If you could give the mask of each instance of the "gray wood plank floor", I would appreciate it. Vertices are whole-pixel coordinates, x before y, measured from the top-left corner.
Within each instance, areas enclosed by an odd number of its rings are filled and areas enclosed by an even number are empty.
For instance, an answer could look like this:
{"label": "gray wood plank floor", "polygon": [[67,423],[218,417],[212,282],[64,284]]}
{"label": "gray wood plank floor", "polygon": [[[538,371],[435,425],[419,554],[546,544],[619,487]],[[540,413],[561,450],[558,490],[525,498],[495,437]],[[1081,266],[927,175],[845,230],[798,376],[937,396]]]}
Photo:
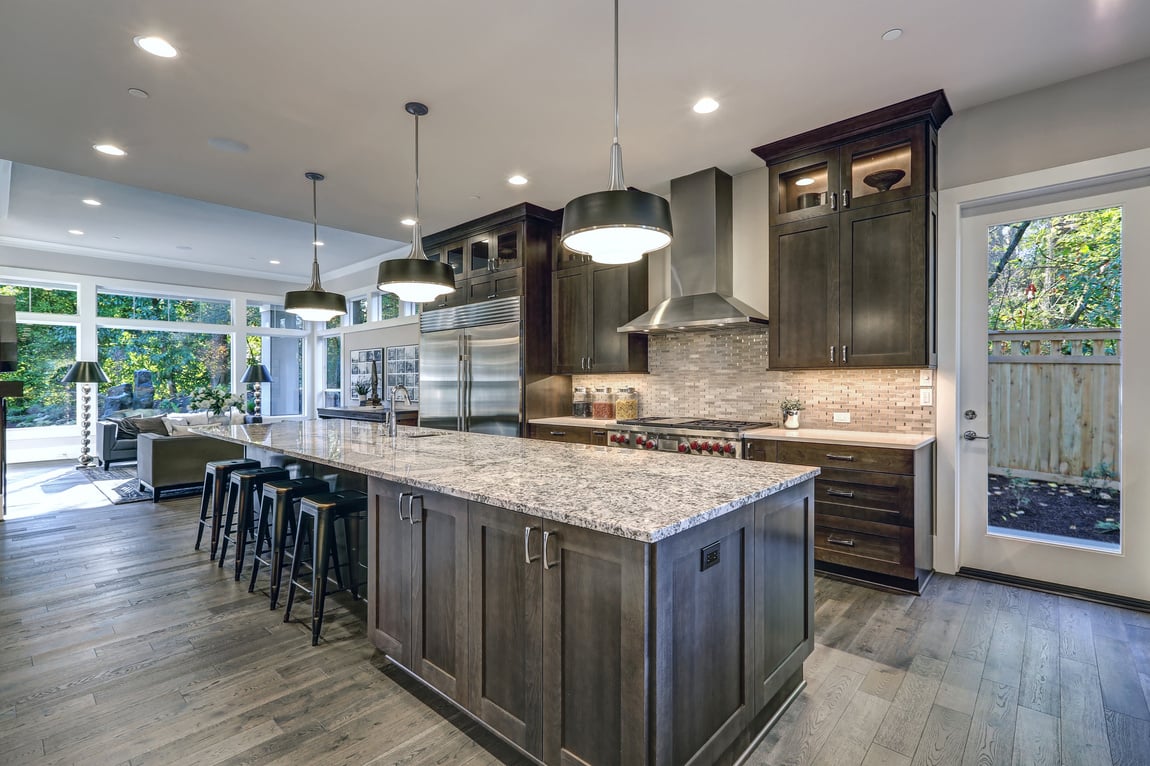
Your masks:
{"label": "gray wood plank floor", "polygon": [[[15,499],[19,514],[0,525],[0,764],[453,764],[524,763],[512,750],[388,664],[364,639],[364,605],[341,595],[331,602],[320,647],[309,646],[307,626],[267,609],[266,591],[254,596],[192,548],[198,498],[112,506],[71,472],[44,473],[20,468]],[[901,596],[821,577],[816,584],[816,650],[806,664],[807,688],[750,757],[750,764],[861,764],[1150,764],[1150,615],[961,578],[937,576],[922,597]]]}

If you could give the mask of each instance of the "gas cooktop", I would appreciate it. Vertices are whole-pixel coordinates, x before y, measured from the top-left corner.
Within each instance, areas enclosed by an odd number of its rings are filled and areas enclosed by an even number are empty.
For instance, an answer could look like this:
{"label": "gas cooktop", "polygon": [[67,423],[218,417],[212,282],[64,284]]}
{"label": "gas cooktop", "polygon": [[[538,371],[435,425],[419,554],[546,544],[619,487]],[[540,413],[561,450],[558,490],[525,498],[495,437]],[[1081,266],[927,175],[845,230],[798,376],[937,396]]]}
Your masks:
{"label": "gas cooktop", "polygon": [[673,429],[687,431],[715,431],[735,433],[762,428],[777,427],[778,423],[766,422],[714,419],[661,417],[644,417],[616,421],[619,426],[638,426],[649,429]]}

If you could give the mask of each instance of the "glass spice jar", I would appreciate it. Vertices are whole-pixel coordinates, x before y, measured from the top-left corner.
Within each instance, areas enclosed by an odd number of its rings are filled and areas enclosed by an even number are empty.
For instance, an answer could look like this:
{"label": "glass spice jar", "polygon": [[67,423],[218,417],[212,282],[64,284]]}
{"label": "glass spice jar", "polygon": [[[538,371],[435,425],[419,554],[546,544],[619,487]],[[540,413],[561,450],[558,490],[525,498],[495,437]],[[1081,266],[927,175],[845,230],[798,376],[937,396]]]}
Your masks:
{"label": "glass spice jar", "polygon": [[615,418],[615,408],[614,395],[609,387],[597,387],[594,392],[592,399],[592,418],[600,420],[611,420]]}
{"label": "glass spice jar", "polygon": [[615,419],[620,420],[634,419],[638,417],[638,397],[637,393],[633,387],[621,387],[617,389],[615,396]]}
{"label": "glass spice jar", "polygon": [[592,399],[590,394],[584,386],[578,386],[574,388],[572,403],[572,416],[580,418],[590,418],[592,415]]}

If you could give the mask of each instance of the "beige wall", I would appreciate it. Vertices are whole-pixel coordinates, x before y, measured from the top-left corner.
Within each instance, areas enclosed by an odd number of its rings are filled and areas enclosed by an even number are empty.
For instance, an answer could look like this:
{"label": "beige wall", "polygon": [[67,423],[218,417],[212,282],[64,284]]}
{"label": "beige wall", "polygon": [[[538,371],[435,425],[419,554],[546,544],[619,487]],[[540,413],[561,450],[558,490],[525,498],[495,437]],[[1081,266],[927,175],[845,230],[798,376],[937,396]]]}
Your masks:
{"label": "beige wall", "polygon": [[1150,58],[961,111],[944,124],[940,134],[939,173],[941,188],[951,188],[1150,147]]}

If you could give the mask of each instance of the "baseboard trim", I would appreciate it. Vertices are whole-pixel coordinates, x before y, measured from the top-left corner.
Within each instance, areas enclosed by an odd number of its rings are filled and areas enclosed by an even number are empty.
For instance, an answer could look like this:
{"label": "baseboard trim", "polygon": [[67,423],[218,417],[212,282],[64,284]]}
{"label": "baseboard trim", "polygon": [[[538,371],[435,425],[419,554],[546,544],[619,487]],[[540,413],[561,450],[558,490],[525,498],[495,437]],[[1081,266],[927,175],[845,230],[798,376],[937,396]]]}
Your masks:
{"label": "baseboard trim", "polygon": [[1026,588],[1056,595],[1062,595],[1111,606],[1150,613],[1150,601],[1054,583],[961,566],[956,574],[973,579]]}

